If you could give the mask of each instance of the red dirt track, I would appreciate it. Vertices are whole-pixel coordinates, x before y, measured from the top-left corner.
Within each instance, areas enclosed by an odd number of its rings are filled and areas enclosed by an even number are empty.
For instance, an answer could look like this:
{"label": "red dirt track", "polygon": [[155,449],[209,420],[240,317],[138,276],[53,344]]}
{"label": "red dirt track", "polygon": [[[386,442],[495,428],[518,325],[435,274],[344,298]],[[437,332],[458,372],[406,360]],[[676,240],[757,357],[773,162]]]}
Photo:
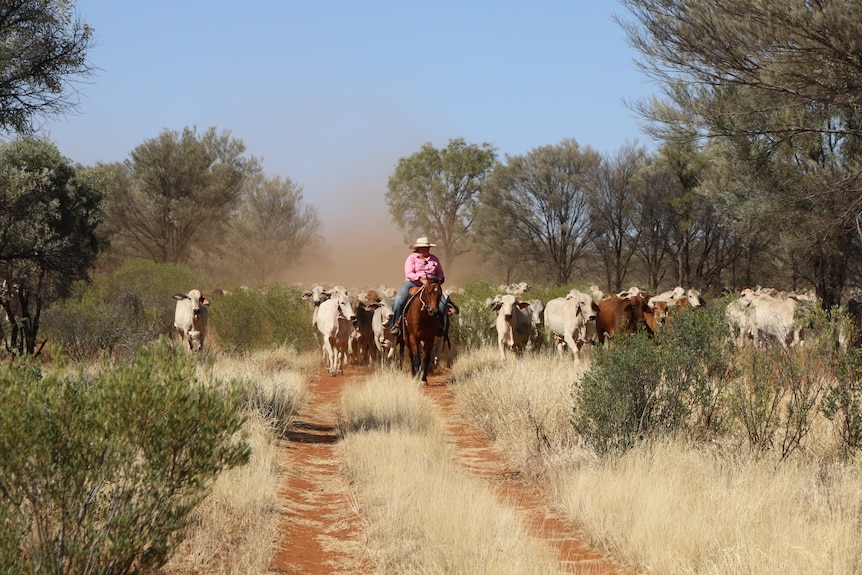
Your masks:
{"label": "red dirt track", "polygon": [[[289,480],[281,493],[286,509],[281,550],[275,559],[273,567],[277,572],[294,575],[372,574],[375,568],[364,553],[362,519],[354,509],[346,479],[342,474],[334,445],[338,438],[336,426],[339,395],[343,386],[354,378],[368,375],[368,369],[347,367],[343,376],[329,377],[324,370],[310,385],[313,397],[283,443],[288,469]],[[473,475],[479,478],[497,495],[499,500],[520,512],[531,534],[557,550],[563,572],[598,575],[621,574],[625,572],[610,560],[583,543],[575,526],[550,510],[537,488],[514,469],[492,448],[489,438],[461,418],[455,410],[451,388],[447,385],[448,371],[430,374],[424,392],[434,403],[458,462]]]}

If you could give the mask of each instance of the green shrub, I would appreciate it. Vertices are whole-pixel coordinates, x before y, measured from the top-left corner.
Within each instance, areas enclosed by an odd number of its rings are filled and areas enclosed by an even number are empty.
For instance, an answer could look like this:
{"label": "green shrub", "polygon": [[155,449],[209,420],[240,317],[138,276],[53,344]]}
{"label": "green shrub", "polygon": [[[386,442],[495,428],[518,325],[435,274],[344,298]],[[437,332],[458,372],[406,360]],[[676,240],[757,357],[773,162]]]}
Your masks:
{"label": "green shrub", "polygon": [[846,458],[859,450],[862,445],[862,349],[852,348],[838,360],[835,371],[835,383],[827,392],[821,406],[821,410],[835,425],[841,440],[842,455]]}
{"label": "green shrub", "polygon": [[605,346],[597,346],[591,368],[584,376],[576,392],[576,402],[574,422],[575,428],[596,451],[603,454],[631,448],[636,441],[652,431],[654,427],[661,424],[660,406],[657,400],[662,381],[660,358],[660,349],[646,333],[640,330],[637,334],[617,336]]}
{"label": "green shrub", "polygon": [[690,437],[705,439],[725,431],[728,415],[726,407],[727,390],[738,374],[734,364],[734,343],[728,336],[729,332],[725,316],[725,301],[715,300],[704,307],[675,310],[669,323],[659,329],[657,341],[661,348],[661,361],[668,388],[677,390],[682,411],[685,416],[679,421]]}
{"label": "green shrub", "polygon": [[275,286],[270,288],[264,293],[245,289],[214,299],[209,311],[210,327],[217,333],[220,346],[230,351],[242,351],[283,346],[295,348],[299,351],[307,351],[316,347],[314,329],[310,322],[312,312],[308,303],[301,299],[302,292],[296,288]]}
{"label": "green shrub", "polygon": [[450,337],[453,345],[462,351],[474,349],[493,342],[495,337],[494,318],[493,313],[485,302],[497,292],[489,284],[478,282],[465,286],[463,293],[452,295],[452,299],[459,308],[459,315],[454,317],[450,327]]}
{"label": "green shrub", "polygon": [[141,347],[127,366],[101,366],[94,374],[62,372],[60,367],[44,368],[27,358],[16,358],[0,368],[0,469],[0,533],[0,558],[5,573],[105,574],[145,573],[164,564],[181,538],[191,510],[205,497],[215,477],[222,471],[247,462],[251,448],[237,436],[241,428],[240,393],[236,386],[214,385],[197,380],[194,362],[163,339],[151,349]]}
{"label": "green shrub", "polygon": [[733,352],[724,318],[724,306],[720,303],[700,309],[676,310],[670,323],[661,327],[655,339],[642,330],[631,336],[621,335],[614,337],[609,345],[597,347],[591,367],[576,390],[576,410],[574,423],[578,431],[601,453],[630,448],[641,438],[684,431],[689,437],[706,438],[722,432],[726,410],[724,402],[728,387],[736,374],[733,368]]}
{"label": "green shrub", "polygon": [[118,359],[125,359],[131,356],[138,345],[154,341],[159,335],[171,333],[174,319],[175,301],[172,296],[177,293],[186,293],[191,289],[202,286],[206,280],[197,276],[185,267],[174,264],[158,264],[149,261],[137,260],[127,263],[112,274],[97,275],[92,282],[79,282],[74,286],[71,297],[48,308],[43,317],[43,332],[49,339],[59,344],[75,360],[96,359],[103,351]]}

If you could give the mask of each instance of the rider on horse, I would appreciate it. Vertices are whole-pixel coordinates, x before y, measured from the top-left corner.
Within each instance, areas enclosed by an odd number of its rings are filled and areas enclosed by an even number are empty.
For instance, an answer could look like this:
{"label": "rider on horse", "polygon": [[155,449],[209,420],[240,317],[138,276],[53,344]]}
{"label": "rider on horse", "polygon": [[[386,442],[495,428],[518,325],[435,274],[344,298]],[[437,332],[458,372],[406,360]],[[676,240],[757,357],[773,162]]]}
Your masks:
{"label": "rider on horse", "polygon": [[[436,247],[436,244],[430,243],[427,237],[419,237],[409,248],[414,251],[409,255],[404,264],[405,276],[405,281],[399,289],[394,298],[393,307],[394,312],[391,333],[398,335],[402,332],[400,322],[403,311],[410,294],[410,289],[427,283],[431,281],[435,281],[442,284],[445,278],[440,260],[430,252],[430,247]],[[438,314],[440,325],[437,335],[443,335],[446,304],[447,297],[441,297]]]}

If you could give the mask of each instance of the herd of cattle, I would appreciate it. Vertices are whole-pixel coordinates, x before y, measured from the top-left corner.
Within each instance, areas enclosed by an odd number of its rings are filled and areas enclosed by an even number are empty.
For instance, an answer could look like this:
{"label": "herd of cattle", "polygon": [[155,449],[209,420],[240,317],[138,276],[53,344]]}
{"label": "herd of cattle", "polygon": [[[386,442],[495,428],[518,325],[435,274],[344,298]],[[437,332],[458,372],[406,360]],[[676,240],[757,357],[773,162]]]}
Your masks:
{"label": "herd of cattle", "polygon": [[[376,362],[389,363],[399,357],[397,336],[391,333],[394,312],[392,307],[395,290],[382,287],[378,290],[367,290],[350,296],[348,290],[340,285],[329,289],[316,284],[302,294],[302,299],[311,300],[313,307],[311,324],[316,328],[316,335],[322,347],[323,357],[331,376],[342,374],[345,362],[367,366]],[[435,338],[432,367],[437,367],[444,345],[450,345],[447,329],[445,335]],[[446,307],[447,317],[460,312],[456,304],[449,299]],[[452,293],[446,293],[447,298]]]}
{"label": "herd of cattle", "polygon": [[[608,337],[621,332],[632,333],[641,326],[652,334],[671,322],[676,311],[688,307],[702,307],[705,301],[697,290],[680,287],[652,296],[637,287],[605,296],[594,284],[587,293],[574,289],[564,296],[544,302],[538,299],[526,299],[529,285],[522,283],[500,286],[500,293],[484,302],[495,315],[496,341],[501,359],[505,360],[508,353],[523,351],[537,345],[546,337],[555,343],[560,353],[572,353],[575,361],[579,361],[584,346],[589,343],[605,343]],[[313,303],[311,322],[322,350],[324,363],[330,375],[342,374],[345,363],[367,365],[400,361],[398,340],[390,331],[393,315],[392,302],[395,290],[382,287],[353,294],[341,286],[328,288],[316,283],[300,297]],[[812,293],[783,292],[758,287],[744,289],[727,306],[725,312],[730,332],[738,346],[758,346],[774,341],[785,348],[803,342],[806,310],[816,299]],[[175,329],[191,351],[200,351],[206,335],[208,299],[196,289],[186,294],[176,294]],[[435,339],[432,367],[436,367],[445,345],[451,346],[447,331]],[[862,324],[862,306],[852,301],[848,307],[858,329]],[[447,289],[447,328],[449,316],[459,313],[459,307],[451,300],[452,291]]]}

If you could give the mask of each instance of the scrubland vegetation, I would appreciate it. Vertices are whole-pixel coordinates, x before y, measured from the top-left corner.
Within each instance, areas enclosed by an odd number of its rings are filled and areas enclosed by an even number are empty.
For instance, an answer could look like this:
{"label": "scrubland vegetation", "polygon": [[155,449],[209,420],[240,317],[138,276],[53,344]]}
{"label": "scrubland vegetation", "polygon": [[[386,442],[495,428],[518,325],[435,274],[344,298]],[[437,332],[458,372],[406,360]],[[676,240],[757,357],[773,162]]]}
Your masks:
{"label": "scrubland vegetation", "polygon": [[[569,516],[598,547],[639,573],[853,573],[862,561],[859,526],[862,495],[859,459],[862,382],[859,351],[842,347],[840,314],[814,311],[802,347],[736,350],[729,338],[721,300],[715,299],[704,309],[681,313],[654,339],[638,333],[589,350],[581,364],[547,344],[501,362],[492,343],[491,316],[483,302],[491,288],[475,284],[460,295],[452,335],[457,352],[449,384],[460,413],[490,434],[501,453],[541,487],[557,510]],[[142,463],[194,430],[184,443],[199,446],[210,429],[207,450],[188,454],[207,457],[190,471],[195,487],[172,512],[175,522],[158,533],[139,528],[126,548],[90,541],[107,556],[133,547],[140,566],[146,557],[164,573],[266,573],[278,543],[281,510],[277,493],[287,471],[275,443],[308,398],[307,382],[322,364],[298,290],[278,287],[271,294],[252,291],[213,298],[210,346],[194,359],[166,344],[99,348],[99,338],[78,338],[92,347],[78,349],[87,360],[71,364],[55,349],[48,364],[16,360],[5,366],[4,480],[50,476],[37,470],[58,453],[90,454],[82,445],[104,445],[106,454],[132,449]],[[365,523],[367,547],[380,572],[553,573],[559,568],[524,532],[510,510],[454,465],[432,410],[406,372],[379,370],[344,390],[339,408],[340,452]],[[7,529],[1,543],[4,560],[24,561],[39,553],[64,557],[52,544],[52,533],[35,530],[31,510],[60,511],[57,503],[26,502],[39,493],[2,501]],[[126,272],[135,281],[80,298],[92,303],[76,312],[84,326],[118,297],[143,303],[129,308],[140,316],[117,316],[133,343],[150,324],[133,318],[157,317],[160,304],[138,291],[171,292],[141,280],[160,277],[158,267]],[[87,512],[87,493],[109,493],[118,476],[130,479],[143,468],[104,467],[69,456],[69,478],[45,483]],[[151,409],[169,419],[171,431],[112,435],[111,442],[98,434],[103,420],[135,431],[135,417]],[[246,312],[267,335],[283,329],[284,337],[266,346],[249,326],[235,325]],[[73,324],[54,321],[52,313],[63,306],[47,310],[45,333],[61,341]],[[216,415],[204,417],[178,399],[203,397]],[[153,475],[138,474],[138,488],[164,481]],[[63,417],[35,416],[39,404]],[[80,526],[81,532],[108,525],[94,520]],[[73,474],[85,468],[100,471],[92,478]],[[224,445],[224,460],[212,460],[217,445]],[[162,542],[142,543],[140,538],[159,535]],[[33,457],[21,459],[17,440]],[[102,403],[113,394],[125,403]],[[566,288],[548,288],[542,299]],[[132,448],[114,443],[125,436]],[[52,514],[43,524],[60,525]]]}
{"label": "scrubland vegetation", "polygon": [[[859,528],[862,479],[855,443],[846,432],[858,415],[858,370],[855,350],[841,351],[831,324],[820,325],[803,347],[785,352],[761,348],[740,353],[723,345],[722,333],[710,331],[709,311],[688,316],[693,321],[674,324],[680,341],[659,337],[660,344],[638,335],[597,350],[587,371],[570,360],[541,353],[501,365],[491,349],[461,357],[453,370],[458,405],[495,437],[501,451],[538,479],[550,495],[550,499],[588,533],[594,544],[638,571],[653,573],[856,573],[862,557]],[[723,370],[708,367],[718,353],[724,357]],[[685,377],[673,382],[682,358],[686,358]],[[835,397],[846,412],[836,418]]]}

